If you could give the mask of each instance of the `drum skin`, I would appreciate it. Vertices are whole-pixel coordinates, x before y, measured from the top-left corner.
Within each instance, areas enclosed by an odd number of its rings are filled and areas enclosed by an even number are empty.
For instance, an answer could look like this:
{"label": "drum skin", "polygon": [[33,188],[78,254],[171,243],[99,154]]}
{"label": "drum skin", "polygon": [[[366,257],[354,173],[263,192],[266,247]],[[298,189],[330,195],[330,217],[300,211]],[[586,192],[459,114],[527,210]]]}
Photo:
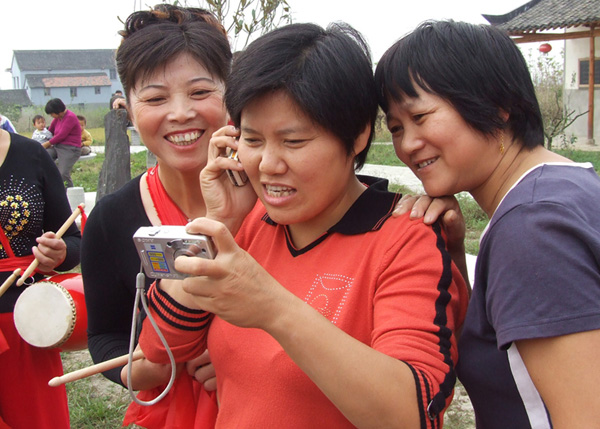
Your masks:
{"label": "drum skin", "polygon": [[66,351],[82,350],[87,348],[87,310],[85,304],[82,275],[78,273],[68,273],[51,276],[33,284],[20,296],[15,305],[14,317],[15,325],[21,336],[25,341],[34,346],[48,349],[55,348]]}

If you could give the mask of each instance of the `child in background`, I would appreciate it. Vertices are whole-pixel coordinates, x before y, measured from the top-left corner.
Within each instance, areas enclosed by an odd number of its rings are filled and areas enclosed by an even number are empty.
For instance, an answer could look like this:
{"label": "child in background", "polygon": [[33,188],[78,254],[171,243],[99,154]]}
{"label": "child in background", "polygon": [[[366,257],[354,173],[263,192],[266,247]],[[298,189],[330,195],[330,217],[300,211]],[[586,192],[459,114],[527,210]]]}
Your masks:
{"label": "child in background", "polygon": [[86,118],[81,115],[77,115],[81,128],[81,156],[87,155],[91,153],[91,144],[93,143],[93,139],[90,133],[85,129],[86,125]]}
{"label": "child in background", "polygon": [[41,145],[47,142],[54,136],[46,127],[46,123],[45,118],[41,115],[35,115],[32,120],[35,129],[32,135],[32,139],[38,141]]}

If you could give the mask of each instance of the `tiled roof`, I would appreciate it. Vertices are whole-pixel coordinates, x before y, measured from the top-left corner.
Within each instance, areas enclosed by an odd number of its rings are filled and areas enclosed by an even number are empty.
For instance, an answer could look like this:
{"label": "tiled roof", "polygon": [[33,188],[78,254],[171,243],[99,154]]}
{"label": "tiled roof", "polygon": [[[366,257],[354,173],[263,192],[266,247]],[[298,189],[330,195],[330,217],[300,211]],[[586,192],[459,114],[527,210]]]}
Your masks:
{"label": "tiled roof", "polygon": [[41,87],[45,88],[62,87],[78,87],[101,86],[111,86],[111,82],[108,76],[104,73],[84,73],[80,74],[67,74],[45,75],[26,75],[25,77],[30,88],[37,88]]}
{"label": "tiled roof", "polygon": [[94,50],[14,50],[14,57],[21,71],[64,70],[115,69],[115,56],[116,50],[112,49],[96,49]]}
{"label": "tiled roof", "polygon": [[517,33],[550,30],[581,26],[600,25],[600,0],[532,0],[505,15],[482,15],[489,23],[505,30],[509,33]]}
{"label": "tiled roof", "polygon": [[0,90],[0,103],[7,105],[11,105],[28,106],[33,105],[25,89],[17,89],[15,90]]}

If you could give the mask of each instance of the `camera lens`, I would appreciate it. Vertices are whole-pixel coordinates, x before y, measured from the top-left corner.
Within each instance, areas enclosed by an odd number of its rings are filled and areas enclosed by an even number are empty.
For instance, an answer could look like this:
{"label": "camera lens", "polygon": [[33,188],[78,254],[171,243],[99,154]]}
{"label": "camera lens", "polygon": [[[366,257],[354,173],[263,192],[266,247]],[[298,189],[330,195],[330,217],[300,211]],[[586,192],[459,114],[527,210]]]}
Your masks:
{"label": "camera lens", "polygon": [[203,251],[203,249],[197,245],[193,243],[192,243],[187,247],[186,252],[188,255],[189,256],[196,256]]}
{"label": "camera lens", "polygon": [[180,246],[174,252],[174,259],[179,256],[198,257],[203,257],[204,254],[206,254],[206,250],[200,246],[195,243],[191,242],[180,242]]}

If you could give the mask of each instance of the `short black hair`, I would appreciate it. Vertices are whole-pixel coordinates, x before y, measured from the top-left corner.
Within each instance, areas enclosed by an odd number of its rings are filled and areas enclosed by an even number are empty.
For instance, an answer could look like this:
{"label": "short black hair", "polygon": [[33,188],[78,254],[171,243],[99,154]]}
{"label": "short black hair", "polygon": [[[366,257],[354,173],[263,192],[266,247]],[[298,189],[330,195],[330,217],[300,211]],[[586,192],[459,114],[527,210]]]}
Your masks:
{"label": "short black hair", "polygon": [[77,115],[78,120],[86,122],[86,120],[85,116],[81,115]]}
{"label": "short black hair", "polygon": [[59,114],[65,111],[66,107],[62,100],[58,98],[55,98],[48,101],[45,107],[45,112],[48,114]]}
{"label": "short black hair", "polygon": [[116,62],[120,80],[128,97],[138,81],[161,69],[182,54],[187,54],[203,65],[213,77],[225,81],[230,69],[232,56],[226,31],[213,14],[204,9],[166,4],[158,4],[148,11],[138,11],[131,14],[126,20],[125,29],[119,32],[123,38],[116,54]]}
{"label": "short black hair", "polygon": [[285,91],[311,120],[340,139],[350,155],[357,139],[367,126],[372,126],[367,147],[359,154],[355,154],[355,169],[363,166],[369,149],[378,107],[369,48],[359,32],[346,24],[336,22],[325,29],[315,24],[291,24],[272,31],[258,38],[236,57],[226,87],[225,101],[234,124],[239,127],[243,108],[257,98],[276,91]]}
{"label": "short black hair", "polygon": [[45,121],[45,120],[44,116],[38,114],[36,115],[32,118],[32,122],[34,126],[36,122],[36,121],[41,119]]}
{"label": "short black hair", "polygon": [[[380,106],[387,113],[391,101],[402,101],[404,96],[416,97],[415,83],[425,91],[436,95],[448,101],[471,127],[485,135],[490,136],[507,127],[511,130],[515,138],[521,141],[524,147],[531,148],[542,145],[544,141],[542,117],[527,64],[520,50],[505,32],[495,27],[448,20],[444,21],[426,21],[387,50],[377,65],[375,76]],[[509,113],[506,124],[501,115],[502,111]]]}

